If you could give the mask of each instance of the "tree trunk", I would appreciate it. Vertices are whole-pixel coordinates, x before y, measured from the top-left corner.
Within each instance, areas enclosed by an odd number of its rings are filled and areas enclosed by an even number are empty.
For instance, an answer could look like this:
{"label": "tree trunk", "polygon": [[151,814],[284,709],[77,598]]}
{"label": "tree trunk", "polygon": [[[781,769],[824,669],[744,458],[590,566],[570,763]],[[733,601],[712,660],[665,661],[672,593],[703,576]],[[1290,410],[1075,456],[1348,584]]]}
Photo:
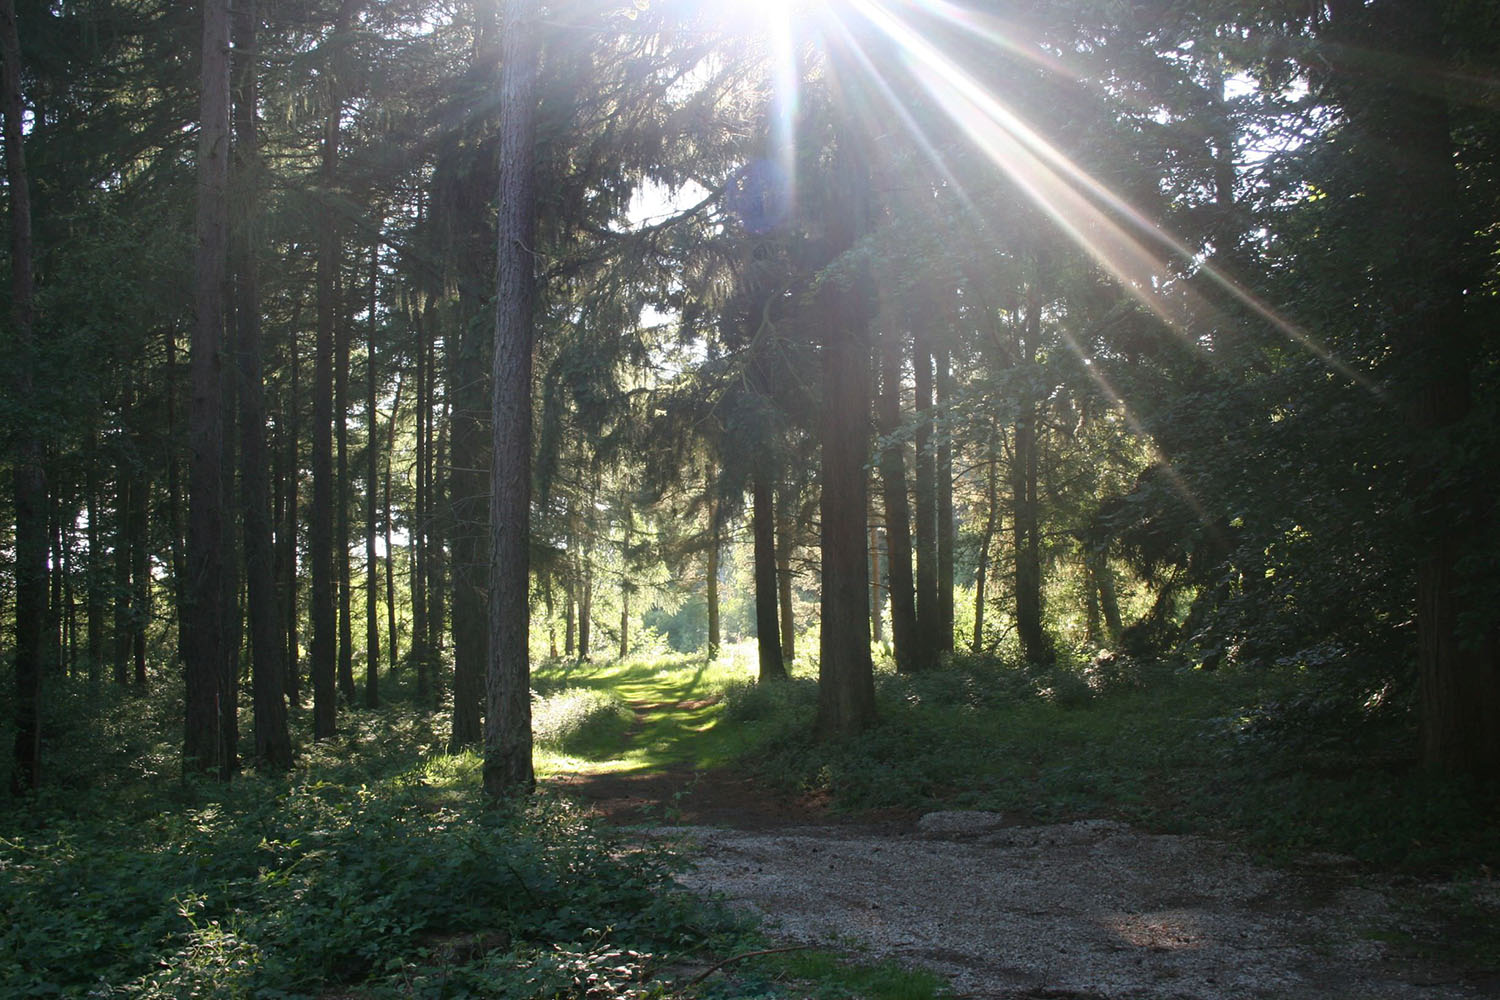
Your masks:
{"label": "tree trunk", "polygon": [[983,649],[984,624],[986,605],[986,588],[991,549],[997,529],[999,484],[997,428],[991,425],[986,487],[986,521],[978,551],[976,577],[974,615],[974,627],[971,643],[971,651],[978,655]]}
{"label": "tree trunk", "polygon": [[300,380],[298,338],[299,310],[294,312],[287,339],[288,367],[288,393],[282,416],[285,430],[284,453],[283,518],[278,538],[278,573],[280,604],[284,634],[284,691],[290,706],[299,706],[301,702],[299,615],[298,529],[300,521],[299,501],[300,459]]}
{"label": "tree trunk", "polygon": [[[130,601],[133,590],[130,583],[131,563],[130,557],[132,536],[130,517],[135,508],[130,496],[135,486],[135,478],[129,467],[132,461],[129,455],[122,453],[117,456],[114,547],[113,552],[113,639],[112,680],[118,686],[125,686],[129,680],[129,663],[131,639]],[[120,405],[120,419],[123,426],[129,422],[132,406],[132,390],[127,386],[122,394]]]}
{"label": "tree trunk", "polygon": [[147,684],[146,633],[150,617],[149,530],[150,489],[144,466],[145,450],[145,435],[138,421],[132,435],[137,459],[132,472],[129,527],[130,574],[131,584],[129,621],[134,683],[139,693],[144,693]]}
{"label": "tree trunk", "polygon": [[[12,460],[15,516],[15,728],[12,792],[19,795],[37,787],[41,778],[42,623],[45,612],[48,577],[46,546],[46,484],[41,443],[29,420],[18,420]],[[30,191],[23,150],[21,53],[14,0],[0,0],[0,112],[4,117],[3,127],[10,219],[11,318],[15,345],[6,366],[11,370],[16,401],[33,399],[36,342],[33,330],[33,261]]]}
{"label": "tree trunk", "polygon": [[955,618],[954,595],[956,528],[952,435],[947,423],[947,412],[952,400],[953,380],[948,350],[935,351],[937,416],[942,425],[936,433],[937,545],[937,639],[939,652],[953,653],[955,643]]}
{"label": "tree trunk", "polygon": [[708,485],[709,495],[709,540],[705,566],[708,635],[707,646],[709,659],[716,658],[722,645],[719,584],[720,556],[722,544],[721,534],[720,505],[717,498],[716,488],[711,477]]}
{"label": "tree trunk", "polygon": [[788,673],[782,655],[778,624],[776,558],[774,532],[775,513],[773,488],[768,478],[762,473],[756,476],[752,486],[752,520],[755,610],[760,681],[787,679]]}
{"label": "tree trunk", "polygon": [[335,532],[333,552],[337,586],[337,613],[338,647],[336,665],[339,694],[345,706],[354,707],[356,700],[356,688],[353,673],[352,604],[352,583],[349,545],[352,535],[350,519],[351,483],[348,448],[348,419],[350,406],[348,386],[351,361],[352,319],[347,313],[343,281],[342,261],[338,260],[333,275],[333,297],[336,304],[334,351],[334,394],[333,409],[335,452],[334,503]]}
{"label": "tree trunk", "polygon": [[379,438],[378,431],[376,357],[376,323],[379,245],[377,225],[377,238],[372,244],[370,254],[368,316],[369,324],[366,363],[366,406],[367,414],[365,536],[366,574],[366,667],[365,706],[373,709],[379,706],[379,676],[381,649],[379,637],[378,591],[379,571],[376,548]]}
{"label": "tree trunk", "polygon": [[[1370,182],[1372,209],[1400,223],[1389,251],[1401,271],[1390,284],[1391,380],[1407,410],[1407,469],[1418,518],[1412,528],[1421,541],[1416,570],[1419,718],[1423,759],[1444,772],[1491,778],[1500,772],[1500,625],[1494,612],[1492,587],[1475,566],[1493,534],[1495,455],[1466,441],[1462,428],[1474,418],[1474,372],[1482,369],[1482,338],[1491,334],[1476,291],[1483,286],[1489,263],[1473,236],[1492,221],[1477,214],[1465,218],[1465,180],[1459,173],[1448,95],[1416,73],[1371,85],[1365,75],[1351,71],[1338,80],[1351,121],[1366,132],[1370,160],[1390,166]],[[1394,65],[1454,65],[1444,19],[1454,4],[1417,0],[1388,0],[1374,4],[1335,3],[1332,41],[1390,59]]]}
{"label": "tree trunk", "polygon": [[428,321],[431,304],[430,297],[427,305],[412,309],[416,332],[416,403],[415,482],[414,509],[411,527],[412,572],[411,577],[412,613],[411,656],[417,671],[417,696],[425,703],[429,693],[429,667],[427,583],[428,571],[427,537],[431,517],[428,484],[430,470],[428,457],[431,447],[432,406],[427,341],[432,328]]}
{"label": "tree trunk", "polygon": [[873,507],[869,513],[868,535],[868,545],[870,564],[870,607],[873,641],[877,646],[884,643],[882,584],[882,570],[880,552],[880,533],[875,521],[876,513]]}
{"label": "tree trunk", "polygon": [[[893,440],[882,450],[879,460],[886,525],[886,574],[890,606],[893,655],[898,672],[910,672],[926,666],[925,654],[918,642],[917,620],[912,571],[910,518],[904,469],[903,447]],[[879,428],[881,435],[893,435],[900,426],[900,341],[888,330],[880,338],[882,378],[882,389],[877,400]]]}
{"label": "tree trunk", "polygon": [[103,618],[104,614],[103,559],[103,540],[99,522],[102,512],[101,484],[99,469],[102,461],[97,430],[91,432],[86,470],[86,504],[88,524],[86,539],[87,549],[85,595],[86,644],[88,664],[87,675],[91,699],[97,695],[103,667]]}
{"label": "tree trunk", "polygon": [[251,637],[254,758],[272,769],[285,770],[293,764],[283,685],[285,674],[283,638],[279,624],[267,451],[261,345],[260,298],[257,261],[259,184],[258,85],[258,17],[254,0],[239,0],[233,13],[236,54],[240,60],[236,67],[235,148],[239,179],[238,210],[232,245],[239,384],[240,474],[248,615]]}
{"label": "tree trunk", "polygon": [[[168,525],[170,539],[174,604],[179,613],[184,606],[184,595],[187,576],[186,559],[186,546],[183,530],[183,500],[182,495],[177,412],[177,364],[176,331],[169,325],[164,334],[165,359],[167,439],[166,456],[168,498]],[[178,654],[180,659],[181,635],[178,639]]]}
{"label": "tree trunk", "polygon": [[[1037,428],[1041,405],[1029,395],[1020,402],[1014,430],[1014,455],[1010,473],[1014,507],[1013,522],[1017,628],[1025,660],[1035,663],[1051,663],[1053,651],[1042,621],[1042,586],[1038,484]],[[1040,334],[1040,303],[1037,291],[1033,287],[1028,299],[1021,354],[1023,365],[1034,366]]]}
{"label": "tree trunk", "polygon": [[932,422],[932,351],[920,326],[928,321],[926,316],[917,318],[912,353],[913,358],[916,424],[914,438],[914,469],[915,497],[914,512],[916,556],[916,613],[917,631],[914,643],[913,667],[926,668],[935,665],[939,644],[936,463],[933,445]]}
{"label": "tree trunk", "polygon": [[[453,700],[449,752],[483,744],[484,736],[482,721],[489,659],[488,640],[489,629],[487,588],[491,545],[488,520],[489,506],[489,404],[485,361],[491,349],[492,336],[477,322],[462,322],[457,351],[451,352],[448,370],[450,396],[452,400],[450,494],[452,558],[452,634],[454,650]],[[460,315],[468,318],[479,306],[472,295],[460,295]]]}
{"label": "tree trunk", "polygon": [[382,522],[384,535],[387,624],[389,655],[389,671],[394,674],[399,668],[399,643],[394,566],[395,552],[393,545],[393,504],[392,495],[396,434],[401,406],[405,373],[404,369],[398,373],[386,439],[383,490],[383,515]]}
{"label": "tree trunk", "polygon": [[776,551],[778,596],[783,664],[789,668],[795,659],[795,619],[792,586],[793,582],[792,557],[795,548],[796,532],[796,491],[785,484],[778,492],[776,536]]}
{"label": "tree trunk", "polygon": [[190,351],[191,378],[188,561],[181,618],[186,681],[185,767],[197,771],[215,771],[223,781],[231,776],[235,763],[233,678],[228,669],[226,638],[228,610],[224,605],[224,533],[225,502],[222,457],[224,451],[221,370],[225,307],[223,296],[226,262],[230,110],[229,15],[227,0],[204,0],[197,199],[196,316]]}
{"label": "tree trunk", "polygon": [[496,311],[491,373],[493,445],[490,482],[489,667],[486,675],[485,790],[492,795],[528,793],[534,788],[529,683],[529,582],[533,313],[536,216],[535,170],[538,34],[531,0],[504,0],[502,14],[500,175],[498,189]]}
{"label": "tree trunk", "polygon": [[630,594],[634,586],[630,578],[629,554],[633,539],[633,519],[631,511],[627,505],[624,516],[625,517],[621,557],[622,570],[621,577],[621,615],[619,635],[619,660],[625,659],[629,650]]}
{"label": "tree trunk", "polygon": [[[870,645],[865,519],[868,507],[866,464],[869,454],[870,368],[869,322],[876,293],[865,272],[852,279],[826,282],[815,305],[822,318],[822,398],[819,421],[822,475],[821,520],[821,623],[819,700],[815,731],[821,738],[850,735],[864,730],[876,718]],[[828,216],[828,260],[835,260],[848,250],[868,227],[868,170],[862,158],[841,147],[835,155],[834,169],[843,186]],[[837,140],[841,146],[853,140],[847,129]]]}

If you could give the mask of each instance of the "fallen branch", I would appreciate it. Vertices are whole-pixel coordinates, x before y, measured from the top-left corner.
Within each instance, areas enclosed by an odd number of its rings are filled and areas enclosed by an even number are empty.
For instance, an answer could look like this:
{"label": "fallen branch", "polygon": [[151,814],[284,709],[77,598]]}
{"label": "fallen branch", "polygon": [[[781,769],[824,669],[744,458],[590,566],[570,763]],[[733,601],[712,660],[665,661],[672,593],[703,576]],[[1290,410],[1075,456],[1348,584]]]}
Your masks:
{"label": "fallen branch", "polygon": [[742,960],[769,955],[811,949],[813,945],[803,945],[775,948],[741,953],[724,959],[710,967],[685,984],[689,987],[699,984],[712,974],[729,965]]}

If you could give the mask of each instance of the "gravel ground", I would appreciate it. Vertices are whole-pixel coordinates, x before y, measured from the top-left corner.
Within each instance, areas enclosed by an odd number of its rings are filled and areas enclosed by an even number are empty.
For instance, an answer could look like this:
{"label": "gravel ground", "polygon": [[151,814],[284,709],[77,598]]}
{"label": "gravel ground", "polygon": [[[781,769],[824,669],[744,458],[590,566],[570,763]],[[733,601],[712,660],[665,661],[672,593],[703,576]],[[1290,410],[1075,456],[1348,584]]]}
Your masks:
{"label": "gravel ground", "polygon": [[1145,834],[1107,819],[1028,827],[1009,826],[994,813],[932,813],[904,832],[823,825],[744,830],[699,826],[656,827],[650,835],[680,842],[697,857],[696,868],[682,878],[690,889],[719,894],[762,913],[774,933],[790,941],[843,946],[928,967],[949,978],[959,996],[980,998],[1073,998],[1077,1000],[1312,1000],[1456,1000],[1499,995],[1496,985],[1397,960],[1381,942],[1402,936],[1409,909],[1394,905],[1390,891],[1361,886],[1336,858],[1296,874],[1261,867],[1222,844],[1196,837]]}

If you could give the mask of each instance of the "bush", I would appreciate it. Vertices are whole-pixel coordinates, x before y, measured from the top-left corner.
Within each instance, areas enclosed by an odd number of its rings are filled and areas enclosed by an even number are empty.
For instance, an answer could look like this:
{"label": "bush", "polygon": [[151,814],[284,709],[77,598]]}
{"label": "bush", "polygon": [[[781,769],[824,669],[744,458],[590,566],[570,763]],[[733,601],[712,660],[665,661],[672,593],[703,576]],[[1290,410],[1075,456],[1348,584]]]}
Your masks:
{"label": "bush", "polygon": [[622,847],[567,804],[545,798],[503,809],[484,802],[473,788],[457,792],[430,786],[428,773],[417,769],[368,787],[311,780],[287,788],[250,778],[229,789],[190,783],[191,809],[165,808],[152,818],[68,822],[56,815],[29,835],[13,833],[0,842],[0,897],[6,900],[6,919],[0,923],[0,996],[315,996],[331,984],[412,978],[427,966],[452,961],[441,945],[458,937],[485,943],[468,961],[488,963],[492,982],[506,968],[521,977],[505,994],[526,997],[524,971],[541,953],[675,950],[694,944],[712,928],[710,919],[671,887],[672,862],[663,852]]}

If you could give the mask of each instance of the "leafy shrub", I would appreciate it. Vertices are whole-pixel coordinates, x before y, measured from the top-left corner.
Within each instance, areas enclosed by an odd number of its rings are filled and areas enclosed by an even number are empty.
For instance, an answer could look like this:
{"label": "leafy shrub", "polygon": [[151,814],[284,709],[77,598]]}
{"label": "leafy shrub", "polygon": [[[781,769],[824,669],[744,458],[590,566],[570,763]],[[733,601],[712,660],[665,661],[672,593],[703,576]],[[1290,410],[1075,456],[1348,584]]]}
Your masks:
{"label": "leafy shrub", "polygon": [[312,781],[279,790],[252,778],[229,790],[201,788],[195,808],[164,811],[148,822],[55,820],[51,829],[0,841],[0,896],[6,900],[6,919],[0,923],[0,996],[292,996],[316,994],[328,984],[375,980],[429,960],[434,941],[481,933],[517,967],[538,951],[566,948],[678,949],[701,939],[708,925],[698,909],[670,888],[671,861],[664,853],[621,847],[567,804],[544,798],[509,808],[487,808],[473,789],[450,805],[418,776],[365,787]]}

